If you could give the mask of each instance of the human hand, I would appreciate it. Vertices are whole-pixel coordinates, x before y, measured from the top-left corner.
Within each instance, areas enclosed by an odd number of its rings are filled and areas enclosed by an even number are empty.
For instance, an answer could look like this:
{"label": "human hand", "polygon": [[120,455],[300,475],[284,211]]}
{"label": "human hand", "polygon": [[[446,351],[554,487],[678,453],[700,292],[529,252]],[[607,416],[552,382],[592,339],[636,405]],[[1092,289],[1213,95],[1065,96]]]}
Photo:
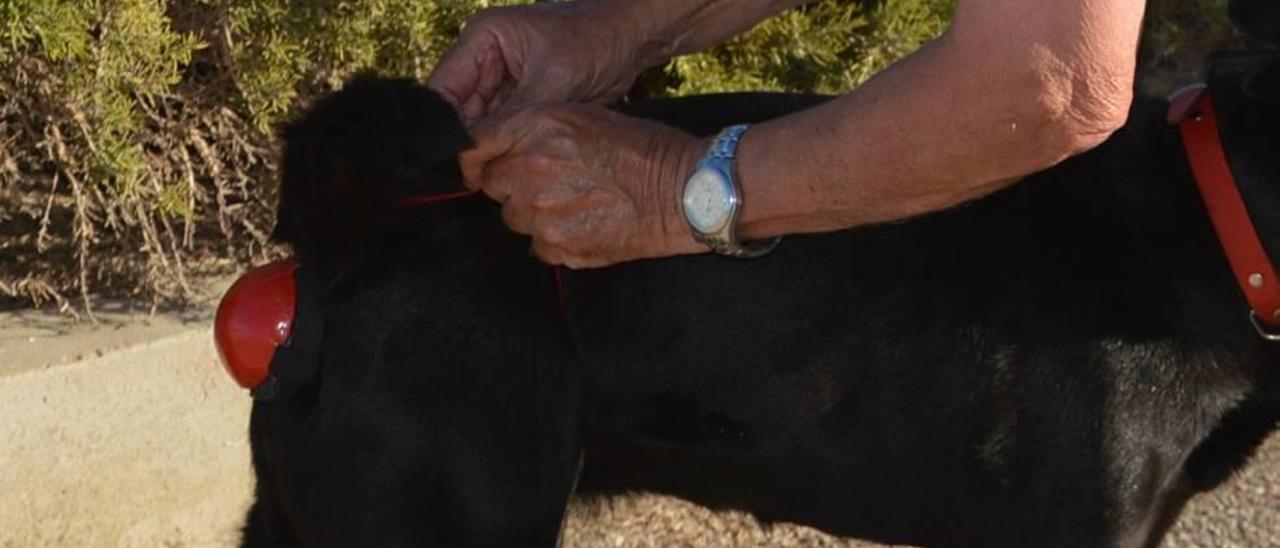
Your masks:
{"label": "human hand", "polygon": [[633,38],[637,30],[606,24],[589,7],[577,4],[540,3],[526,6],[490,8],[477,13],[469,19],[456,44],[443,56],[426,83],[457,108],[465,121],[470,123],[504,108],[514,110],[537,102],[560,101],[605,103],[618,99],[626,92],[644,67],[637,57],[642,40]]}
{"label": "human hand", "polygon": [[541,104],[516,112],[483,120],[471,128],[476,145],[459,156],[466,183],[501,203],[504,222],[514,231],[532,236],[532,252],[546,263],[577,268],[598,267],[625,261],[707,251],[706,247],[696,242],[677,204],[681,185],[707,144],[689,134],[653,122],[632,118],[599,107],[569,104]]}

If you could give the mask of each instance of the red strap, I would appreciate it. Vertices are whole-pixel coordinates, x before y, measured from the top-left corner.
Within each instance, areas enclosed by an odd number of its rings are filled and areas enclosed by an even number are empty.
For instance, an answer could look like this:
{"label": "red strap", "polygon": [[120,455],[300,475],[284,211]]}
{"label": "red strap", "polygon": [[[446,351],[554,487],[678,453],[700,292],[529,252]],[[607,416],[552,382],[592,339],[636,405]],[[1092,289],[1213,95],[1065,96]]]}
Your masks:
{"label": "red strap", "polygon": [[[1210,93],[1204,89],[1189,91],[1174,101],[1174,110],[1190,101],[1191,108],[1183,110],[1186,114],[1180,120],[1180,128],[1189,162],[1214,227],[1236,278],[1257,319],[1271,327],[1280,327],[1280,281],[1254,229],[1230,169],[1220,138],[1217,119]],[[1193,94],[1191,100],[1185,97]]]}
{"label": "red strap", "polygon": [[394,209],[402,209],[473,196],[480,192],[471,188],[458,191],[433,195],[423,195],[407,197],[398,201],[393,205]]}

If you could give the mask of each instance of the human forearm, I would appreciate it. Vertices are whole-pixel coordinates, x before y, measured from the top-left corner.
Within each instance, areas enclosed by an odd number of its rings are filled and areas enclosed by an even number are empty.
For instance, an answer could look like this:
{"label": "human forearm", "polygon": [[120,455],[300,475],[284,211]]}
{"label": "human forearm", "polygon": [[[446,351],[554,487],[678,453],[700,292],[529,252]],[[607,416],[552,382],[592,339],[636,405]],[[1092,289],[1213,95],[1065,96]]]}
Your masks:
{"label": "human forearm", "polygon": [[664,63],[675,55],[697,51],[725,40],[773,14],[805,0],[583,0],[576,2],[550,2],[485,9],[469,18],[455,45],[443,55],[427,83],[456,108],[468,124],[503,109],[520,109],[536,103],[558,101],[609,103],[623,96],[643,70]]}
{"label": "human forearm", "polygon": [[[1110,10],[1101,28],[1073,29],[1075,36],[1053,36],[1066,30],[1017,29],[1008,36],[980,35],[962,18],[985,15],[960,12],[949,34],[889,69],[858,90],[820,107],[757,126],[748,132],[738,152],[739,177],[746,197],[739,233],[748,237],[824,231],[895,220],[948,207],[981,196],[1100,142],[1123,121],[1129,100],[1137,32],[1142,13],[1140,2],[1133,9]],[[1094,2],[1083,2],[1086,11]]]}
{"label": "human forearm", "polygon": [[[961,0],[952,26],[944,37],[889,69],[856,91],[825,105],[757,125],[747,132],[738,150],[737,171],[745,199],[738,233],[746,238],[833,230],[901,219],[970,200],[1100,142],[1123,122],[1130,102],[1137,40],[1145,0]],[[708,251],[691,236],[678,202],[679,190],[709,143],[682,132],[594,107],[554,102],[566,98],[597,101],[617,96],[619,70],[565,63],[534,66],[514,61],[498,67],[526,82],[575,84],[541,96],[562,98],[523,109],[511,109],[470,126],[477,145],[459,158],[468,183],[503,204],[503,218],[512,229],[531,236],[535,253],[548,263],[591,268],[629,260]],[[574,36],[577,40],[560,55],[543,58],[560,61],[585,48],[599,46],[623,73],[639,64],[616,48],[636,43],[608,33],[622,23],[607,24],[581,9],[614,8],[610,16],[672,30],[670,55],[712,43],[793,2],[738,1],[723,10],[754,6],[721,22],[703,18],[713,0],[678,6],[675,0],[599,0],[517,13],[554,16],[536,38]],[[497,24],[482,27],[470,27],[472,38],[489,36]],[[500,85],[496,92],[471,94],[502,97]],[[495,81],[500,70],[485,73]]]}

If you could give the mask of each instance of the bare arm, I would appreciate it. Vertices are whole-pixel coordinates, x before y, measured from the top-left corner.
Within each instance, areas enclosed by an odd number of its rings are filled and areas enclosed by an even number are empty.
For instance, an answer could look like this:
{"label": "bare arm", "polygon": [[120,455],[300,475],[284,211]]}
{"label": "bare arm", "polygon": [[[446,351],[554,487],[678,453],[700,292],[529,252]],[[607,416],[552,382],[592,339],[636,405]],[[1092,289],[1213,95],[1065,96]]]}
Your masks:
{"label": "bare arm", "polygon": [[457,42],[442,58],[427,81],[471,123],[503,110],[517,110],[536,103],[557,101],[605,103],[621,98],[642,70],[664,63],[671,57],[704,49],[745,30],[771,15],[803,2],[799,0],[593,0],[577,2],[546,3],[485,9],[469,19]]}
{"label": "bare arm", "polygon": [[1098,144],[1124,123],[1131,98],[1144,0],[960,0],[951,28],[939,39],[892,66],[855,91],[818,108],[759,125],[748,132],[740,148],[738,166],[746,200],[740,227],[747,237],[830,230],[899,219],[941,209],[987,194]]}

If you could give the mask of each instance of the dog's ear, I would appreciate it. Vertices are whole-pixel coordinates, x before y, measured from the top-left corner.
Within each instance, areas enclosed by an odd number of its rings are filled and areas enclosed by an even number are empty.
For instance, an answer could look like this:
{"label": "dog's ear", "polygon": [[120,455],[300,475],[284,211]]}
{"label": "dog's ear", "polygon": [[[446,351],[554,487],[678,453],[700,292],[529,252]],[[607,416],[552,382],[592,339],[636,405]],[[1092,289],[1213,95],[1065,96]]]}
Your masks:
{"label": "dog's ear", "polygon": [[303,119],[286,125],[280,129],[278,137],[285,146],[280,168],[280,180],[277,199],[276,222],[271,237],[274,241],[290,244],[299,255],[309,255],[309,244],[315,239],[306,237],[309,227],[317,225],[323,210],[323,187],[321,181],[327,181],[327,167],[322,160],[328,156],[321,141],[315,138]]}
{"label": "dog's ear", "polygon": [[455,156],[472,142],[455,109],[434,91],[412,80],[379,78],[365,73],[350,80],[341,90],[320,100],[301,117],[285,126],[279,135],[284,143],[280,193],[274,237],[293,246],[295,252],[306,261],[332,255],[337,261],[377,239],[388,219],[394,200],[405,195],[448,192],[464,188]]}
{"label": "dog's ear", "polygon": [[412,183],[395,191],[398,196],[428,193],[440,193],[464,189],[462,175],[457,160],[458,153],[473,145],[473,141],[455,109],[436,92],[420,85],[417,92],[422,96],[416,104],[421,110],[415,114],[415,125],[431,128],[419,151],[425,169],[420,184]]}
{"label": "dog's ear", "polygon": [[381,78],[365,73],[353,78],[316,108],[312,115],[318,131],[341,143],[340,149],[331,152],[345,156],[351,183],[360,184],[365,193],[380,189],[401,193],[433,193],[459,189],[462,185],[460,178],[449,176],[456,171],[456,155],[473,142],[457,113],[438,93],[412,80]]}
{"label": "dog's ear", "polygon": [[1230,0],[1228,6],[1229,15],[1235,26],[1248,37],[1258,42],[1275,46],[1280,46],[1280,1],[1274,0]]}
{"label": "dog's ear", "polygon": [[430,164],[437,164],[455,159],[459,152],[473,145],[473,141],[455,109],[434,90],[422,87],[423,109],[422,122],[428,124],[432,129],[431,150],[426,151],[426,161]]}

